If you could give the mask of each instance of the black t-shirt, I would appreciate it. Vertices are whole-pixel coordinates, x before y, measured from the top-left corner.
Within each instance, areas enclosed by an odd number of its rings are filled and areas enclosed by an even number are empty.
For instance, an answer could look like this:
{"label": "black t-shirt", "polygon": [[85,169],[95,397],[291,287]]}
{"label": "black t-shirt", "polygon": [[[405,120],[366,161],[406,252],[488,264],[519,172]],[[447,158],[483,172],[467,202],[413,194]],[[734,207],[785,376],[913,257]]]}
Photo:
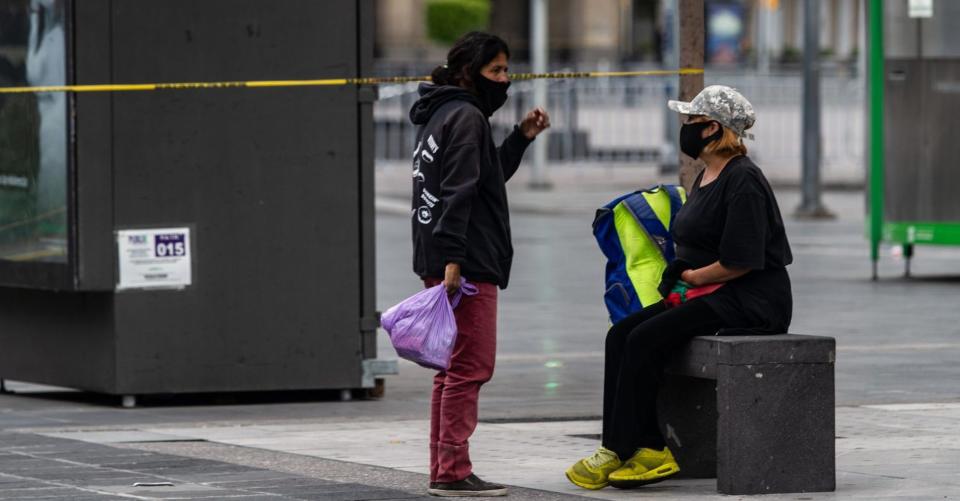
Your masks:
{"label": "black t-shirt", "polygon": [[774,194],[761,170],[746,155],[731,159],[714,182],[701,187],[702,172],[696,179],[687,201],[676,216],[672,226],[672,232],[677,248],[677,257],[689,261],[696,269],[718,261],[726,267],[751,269],[747,274],[728,282],[714,293],[703,298],[730,327],[754,329],[767,332],[786,333],[792,317],[791,284],[785,267],[792,262],[792,256],[779,209]]}

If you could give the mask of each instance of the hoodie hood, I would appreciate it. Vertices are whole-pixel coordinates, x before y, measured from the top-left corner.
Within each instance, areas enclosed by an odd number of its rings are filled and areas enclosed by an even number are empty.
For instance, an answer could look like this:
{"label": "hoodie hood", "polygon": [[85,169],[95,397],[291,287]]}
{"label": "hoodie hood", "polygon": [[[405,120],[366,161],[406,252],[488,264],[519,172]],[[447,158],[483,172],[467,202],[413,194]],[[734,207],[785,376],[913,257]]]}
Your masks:
{"label": "hoodie hood", "polygon": [[479,108],[481,107],[476,97],[468,91],[460,87],[447,85],[435,85],[431,83],[421,83],[418,88],[419,100],[415,102],[411,109],[409,114],[411,122],[416,125],[422,125],[426,124],[436,111],[445,104],[451,101],[458,100],[465,101]]}

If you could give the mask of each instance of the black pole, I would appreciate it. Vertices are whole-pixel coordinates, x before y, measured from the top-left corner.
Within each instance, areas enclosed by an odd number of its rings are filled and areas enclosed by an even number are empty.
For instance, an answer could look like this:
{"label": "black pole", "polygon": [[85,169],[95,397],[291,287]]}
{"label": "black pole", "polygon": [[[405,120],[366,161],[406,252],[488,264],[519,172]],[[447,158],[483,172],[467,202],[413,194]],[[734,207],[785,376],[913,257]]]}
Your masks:
{"label": "black pole", "polygon": [[802,194],[801,203],[796,212],[796,217],[811,218],[828,218],[834,216],[822,205],[820,172],[821,158],[821,113],[819,51],[819,24],[820,0],[804,0],[804,44],[803,67],[802,154],[802,178],[801,182]]}

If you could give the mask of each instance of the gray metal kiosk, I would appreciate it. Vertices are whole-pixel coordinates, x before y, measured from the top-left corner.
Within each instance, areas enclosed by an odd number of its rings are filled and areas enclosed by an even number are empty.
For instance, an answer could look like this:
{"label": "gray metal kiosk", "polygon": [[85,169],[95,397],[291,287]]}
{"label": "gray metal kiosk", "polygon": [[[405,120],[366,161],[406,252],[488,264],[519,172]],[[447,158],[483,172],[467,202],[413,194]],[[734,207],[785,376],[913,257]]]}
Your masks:
{"label": "gray metal kiosk", "polygon": [[[376,361],[372,115],[373,89],[354,86],[329,87],[237,88],[90,93],[38,93],[0,95],[0,377],[126,396],[192,392],[370,388],[378,371],[390,370]],[[286,0],[281,9],[273,0],[10,0],[0,16],[0,86],[309,79],[365,76],[373,55],[372,0]]]}

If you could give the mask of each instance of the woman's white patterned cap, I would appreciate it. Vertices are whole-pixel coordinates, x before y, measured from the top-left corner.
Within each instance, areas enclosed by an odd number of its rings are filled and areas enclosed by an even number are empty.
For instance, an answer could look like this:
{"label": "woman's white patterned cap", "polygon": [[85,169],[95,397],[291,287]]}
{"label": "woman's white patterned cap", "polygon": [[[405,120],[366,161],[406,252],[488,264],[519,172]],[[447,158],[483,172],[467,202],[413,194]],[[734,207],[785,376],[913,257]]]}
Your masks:
{"label": "woman's white patterned cap", "polygon": [[673,100],[668,101],[668,106],[671,110],[688,115],[703,115],[715,120],[733,131],[739,136],[754,139],[754,135],[746,132],[754,125],[756,118],[752,104],[741,94],[736,90],[730,87],[722,85],[714,85],[704,88],[691,102],[685,102]]}

